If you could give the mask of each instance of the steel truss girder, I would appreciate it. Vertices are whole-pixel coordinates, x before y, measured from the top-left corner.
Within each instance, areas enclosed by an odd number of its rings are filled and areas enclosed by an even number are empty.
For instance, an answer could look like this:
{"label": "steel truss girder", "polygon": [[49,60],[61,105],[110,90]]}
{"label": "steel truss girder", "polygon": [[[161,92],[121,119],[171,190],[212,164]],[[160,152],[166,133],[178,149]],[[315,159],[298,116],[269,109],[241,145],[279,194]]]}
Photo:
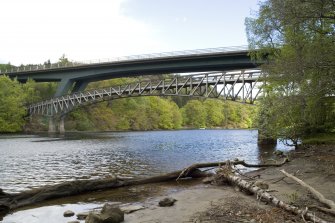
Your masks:
{"label": "steel truss girder", "polygon": [[261,71],[257,70],[251,71],[244,71],[228,73],[224,72],[212,72],[183,76],[177,76],[156,81],[150,80],[145,80],[135,83],[110,87],[102,89],[96,89],[82,92],[78,92],[54,98],[31,105],[28,108],[29,115],[36,115],[53,116],[62,115],[72,111],[74,108],[101,101],[111,100],[120,98],[140,96],[185,96],[196,97],[219,98],[253,104],[256,99],[262,92],[260,79],[263,75]]}

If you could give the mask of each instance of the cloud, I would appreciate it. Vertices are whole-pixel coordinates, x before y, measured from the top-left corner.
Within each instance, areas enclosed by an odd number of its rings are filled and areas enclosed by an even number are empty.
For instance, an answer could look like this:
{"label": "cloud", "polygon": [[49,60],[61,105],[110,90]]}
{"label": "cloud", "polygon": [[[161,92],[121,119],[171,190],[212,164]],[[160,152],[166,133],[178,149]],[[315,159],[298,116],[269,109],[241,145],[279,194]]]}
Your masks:
{"label": "cloud", "polygon": [[153,50],[158,44],[152,35],[153,29],[148,25],[125,16],[122,13],[122,4],[123,0],[101,0],[97,1],[89,0],[74,0],[70,1],[64,0],[33,0],[29,1],[11,0],[4,0],[2,3],[2,11],[0,14],[0,23],[2,31],[0,38],[1,47],[0,58],[4,58],[15,65],[33,63],[42,63],[47,60],[55,61],[64,53],[69,59],[80,60],[84,60],[102,58],[109,58],[114,56],[134,54],[150,49]]}

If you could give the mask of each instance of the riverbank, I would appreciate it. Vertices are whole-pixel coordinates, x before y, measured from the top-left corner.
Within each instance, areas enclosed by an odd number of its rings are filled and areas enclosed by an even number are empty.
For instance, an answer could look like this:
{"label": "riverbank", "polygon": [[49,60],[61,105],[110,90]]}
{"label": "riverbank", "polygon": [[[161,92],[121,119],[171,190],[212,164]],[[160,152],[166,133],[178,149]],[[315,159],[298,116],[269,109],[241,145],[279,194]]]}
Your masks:
{"label": "riverbank", "polygon": [[[77,204],[67,204],[67,199],[61,199],[54,201],[43,203],[33,209],[21,210],[4,218],[4,223],[17,222],[69,222],[77,217],[67,218],[62,217],[64,210],[71,209],[77,213],[102,207],[103,203],[110,202],[120,202],[124,205],[129,204],[142,205],[144,209],[125,215],[125,223],[154,222],[242,222],[303,222],[302,218],[272,206],[256,200],[254,196],[247,195],[230,186],[219,186],[203,184],[198,180],[192,181],[186,180],[178,182],[173,182],[139,186],[114,190],[107,192],[98,192],[71,198]],[[274,167],[248,172],[248,177],[260,176],[256,178],[268,184],[271,193],[286,202],[302,207],[314,205],[320,205],[300,186],[288,178],[284,178],[279,170],[284,168],[287,172],[292,173],[325,195],[327,199],[335,200],[335,146],[312,146],[308,148],[289,152],[288,154],[292,161],[281,167]],[[158,207],[159,200],[168,196],[178,200],[173,207]],[[334,223],[335,218],[316,212],[316,215]]]}
{"label": "riverbank", "polygon": [[[300,216],[296,216],[278,208],[256,200],[255,196],[249,196],[230,186],[216,186],[209,185],[205,186],[197,186],[174,193],[166,195],[174,198],[178,200],[173,207],[165,208],[160,208],[154,203],[148,208],[126,216],[125,222],[204,222],[208,223],[231,222],[265,222],[269,223],[296,222],[305,222]],[[322,206],[303,188],[292,180],[285,177],[279,170],[284,169],[288,172],[293,174],[307,183],[323,194],[327,198],[335,201],[335,145],[320,145],[318,146],[310,146],[306,148],[289,152],[290,162],[281,167],[275,167],[265,168],[250,172],[246,175],[250,177],[258,176],[257,180],[261,181],[267,184],[270,192],[281,200],[305,209],[306,207],[315,205]],[[314,209],[310,209],[318,216],[330,222],[335,222],[335,216],[326,215]]]}

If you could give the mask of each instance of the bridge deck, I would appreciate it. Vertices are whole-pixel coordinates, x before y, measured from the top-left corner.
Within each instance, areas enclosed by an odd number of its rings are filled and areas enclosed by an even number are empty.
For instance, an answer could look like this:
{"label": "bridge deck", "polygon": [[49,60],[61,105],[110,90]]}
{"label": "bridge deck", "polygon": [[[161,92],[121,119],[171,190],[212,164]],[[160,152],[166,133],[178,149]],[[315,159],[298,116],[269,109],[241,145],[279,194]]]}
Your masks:
{"label": "bridge deck", "polygon": [[219,74],[208,73],[192,76],[177,76],[172,79],[164,79],[154,82],[150,80],[143,80],[137,83],[108,87],[110,88],[98,89],[82,92],[78,92],[71,94],[58,97],[29,106],[29,111],[30,115],[37,114],[51,116],[63,115],[69,112],[78,106],[83,106],[88,104],[106,100],[110,100],[127,97],[146,96],[181,96],[222,98],[235,101],[239,99],[241,102],[248,103],[253,103],[261,91],[258,84],[262,75],[261,71],[252,71],[248,72],[242,72],[230,74],[221,73]]}
{"label": "bridge deck", "polygon": [[24,82],[30,79],[40,82],[60,82],[55,96],[65,95],[70,91],[83,91],[90,82],[115,78],[145,75],[151,75],[192,72],[223,71],[255,68],[261,63],[255,63],[249,56],[249,52],[246,47],[229,47],[227,48],[215,48],[199,50],[185,51],[133,56],[117,58],[110,60],[91,61],[91,63],[86,62],[82,63],[78,62],[72,62],[67,64],[59,65],[20,67],[7,73],[11,78],[15,78],[19,81]]}

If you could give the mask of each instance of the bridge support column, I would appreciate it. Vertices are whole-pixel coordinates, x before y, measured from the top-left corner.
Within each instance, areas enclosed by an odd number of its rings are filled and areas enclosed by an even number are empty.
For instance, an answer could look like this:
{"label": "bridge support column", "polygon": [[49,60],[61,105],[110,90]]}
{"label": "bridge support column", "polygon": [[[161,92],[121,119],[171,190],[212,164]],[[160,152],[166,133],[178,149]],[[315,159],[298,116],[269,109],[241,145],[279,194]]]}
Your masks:
{"label": "bridge support column", "polygon": [[50,117],[49,120],[49,124],[48,133],[53,133],[51,134],[56,133],[56,127],[55,118],[54,117]]}
{"label": "bridge support column", "polygon": [[77,92],[84,91],[87,86],[89,82],[87,81],[76,81],[73,88],[71,92],[73,93]]}
{"label": "bridge support column", "polygon": [[59,122],[59,133],[63,135],[64,133],[65,135],[65,130],[64,121],[65,117],[63,116],[61,116]]}
{"label": "bridge support column", "polygon": [[68,94],[69,90],[72,88],[74,81],[69,79],[62,79],[60,83],[59,81],[58,87],[55,94],[55,97],[57,97]]}

